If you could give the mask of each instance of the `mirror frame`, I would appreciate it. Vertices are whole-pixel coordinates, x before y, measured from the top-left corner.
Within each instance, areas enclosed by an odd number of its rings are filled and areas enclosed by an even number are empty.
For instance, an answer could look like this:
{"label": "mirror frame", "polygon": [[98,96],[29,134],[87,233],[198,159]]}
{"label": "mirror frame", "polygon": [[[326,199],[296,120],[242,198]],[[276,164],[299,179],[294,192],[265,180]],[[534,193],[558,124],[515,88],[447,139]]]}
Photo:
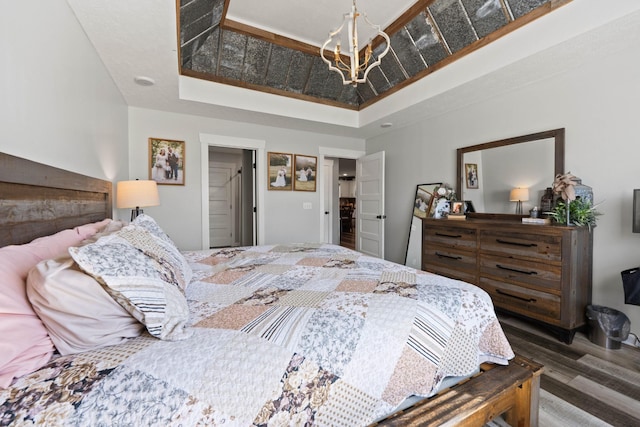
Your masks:
{"label": "mirror frame", "polygon": [[[503,139],[485,143],[459,148],[457,149],[456,186],[462,199],[462,186],[464,183],[462,177],[462,173],[464,166],[464,154],[470,152],[477,151],[545,139],[554,138],[554,177],[550,177],[551,180],[555,179],[555,175],[564,174],[565,152],[565,127],[551,130],[534,133],[526,135]],[[519,220],[527,215],[523,215],[496,213],[469,213],[467,216],[471,218],[484,218],[507,219],[511,218]]]}

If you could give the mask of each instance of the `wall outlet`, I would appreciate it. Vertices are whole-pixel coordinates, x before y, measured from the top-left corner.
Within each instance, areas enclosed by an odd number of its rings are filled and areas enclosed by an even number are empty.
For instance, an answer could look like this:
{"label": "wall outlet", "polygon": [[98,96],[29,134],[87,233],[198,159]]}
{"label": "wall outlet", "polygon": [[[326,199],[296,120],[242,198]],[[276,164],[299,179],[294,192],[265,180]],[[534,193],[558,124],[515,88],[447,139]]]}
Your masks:
{"label": "wall outlet", "polygon": [[312,209],[312,203],[310,202],[304,202],[303,205],[303,209],[309,210]]}

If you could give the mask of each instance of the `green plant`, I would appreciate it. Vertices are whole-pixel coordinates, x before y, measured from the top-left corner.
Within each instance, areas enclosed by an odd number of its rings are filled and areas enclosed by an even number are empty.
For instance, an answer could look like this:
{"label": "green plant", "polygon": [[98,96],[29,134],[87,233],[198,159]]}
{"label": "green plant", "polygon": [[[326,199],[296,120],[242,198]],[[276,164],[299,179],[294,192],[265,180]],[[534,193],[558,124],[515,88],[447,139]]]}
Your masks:
{"label": "green plant", "polygon": [[[551,217],[555,222],[568,225],[585,226],[590,228],[596,225],[597,217],[602,214],[596,210],[596,206],[592,206],[590,201],[578,198],[568,203],[560,199],[551,212]],[[567,204],[569,207],[569,212],[567,212]]]}

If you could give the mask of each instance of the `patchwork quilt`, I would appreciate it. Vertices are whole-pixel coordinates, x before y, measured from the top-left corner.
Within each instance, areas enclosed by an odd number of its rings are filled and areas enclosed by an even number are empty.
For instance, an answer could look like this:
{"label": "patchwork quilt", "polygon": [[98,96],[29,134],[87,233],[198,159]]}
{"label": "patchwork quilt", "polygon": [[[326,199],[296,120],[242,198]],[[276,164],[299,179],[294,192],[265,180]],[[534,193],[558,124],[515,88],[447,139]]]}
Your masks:
{"label": "patchwork quilt", "polygon": [[484,362],[507,364],[513,353],[498,322],[489,295],[475,286],[371,257],[338,246],[321,244],[299,244],[217,249],[183,253],[194,275],[184,292],[188,301],[190,337],[177,341],[161,340],[147,333],[118,345],[56,358],[36,372],[18,379],[10,388],[0,390],[0,425],[93,426],[97,425],[142,426],[218,426],[364,426],[388,414],[409,396],[431,396],[446,377],[471,375]]}

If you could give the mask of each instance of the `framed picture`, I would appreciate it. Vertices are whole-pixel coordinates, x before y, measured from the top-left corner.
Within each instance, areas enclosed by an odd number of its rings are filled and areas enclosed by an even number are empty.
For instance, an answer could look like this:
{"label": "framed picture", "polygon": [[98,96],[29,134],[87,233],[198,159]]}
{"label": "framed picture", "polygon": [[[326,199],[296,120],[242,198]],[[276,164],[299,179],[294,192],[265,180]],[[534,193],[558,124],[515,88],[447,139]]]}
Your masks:
{"label": "framed picture", "polygon": [[452,203],[451,201],[450,213],[448,214],[453,215],[464,215],[465,213],[465,202],[463,201],[453,201]]}
{"label": "framed picture", "polygon": [[433,201],[433,197],[434,191],[443,183],[430,183],[428,184],[421,184],[417,185],[414,203],[413,211],[413,215],[419,218],[426,218],[429,214]]}
{"label": "framed picture", "polygon": [[158,185],[185,185],[185,142],[183,141],[155,138],[149,138],[149,179],[156,181]]}
{"label": "framed picture", "polygon": [[470,213],[474,213],[475,211],[472,201],[468,200],[466,201],[464,201],[464,212],[465,214]]}
{"label": "framed picture", "polygon": [[478,169],[477,164],[469,163],[465,163],[465,174],[466,188],[471,189],[479,189],[478,180]]}
{"label": "framed picture", "polygon": [[268,166],[267,171],[268,175],[267,184],[269,190],[290,191],[292,190],[292,182],[293,177],[292,170],[292,163],[293,155],[286,153],[268,152]]}
{"label": "framed picture", "polygon": [[435,190],[443,183],[429,183],[425,184],[418,184],[416,188],[409,231],[409,235],[405,257],[405,265],[411,267],[421,269],[421,261],[422,223],[422,219],[428,217],[433,201],[433,197]]}
{"label": "framed picture", "polygon": [[301,155],[296,154],[294,158],[294,173],[295,177],[294,182],[294,190],[299,191],[316,191],[317,169],[317,157],[313,156]]}

